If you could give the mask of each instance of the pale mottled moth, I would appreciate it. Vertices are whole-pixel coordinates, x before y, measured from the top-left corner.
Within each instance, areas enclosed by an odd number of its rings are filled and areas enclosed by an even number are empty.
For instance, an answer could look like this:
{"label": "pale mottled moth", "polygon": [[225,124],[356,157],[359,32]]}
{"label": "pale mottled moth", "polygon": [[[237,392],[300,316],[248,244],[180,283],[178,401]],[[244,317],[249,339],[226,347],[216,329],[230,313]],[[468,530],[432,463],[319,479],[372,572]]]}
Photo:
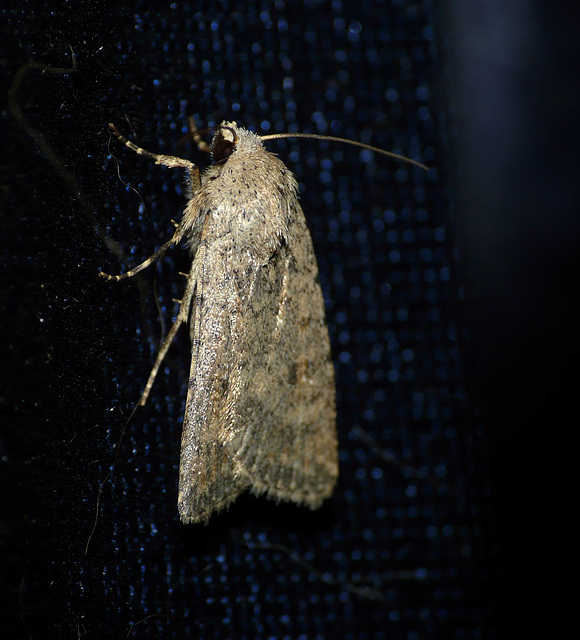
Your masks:
{"label": "pale mottled moth", "polygon": [[215,163],[201,174],[197,165],[185,159],[151,153],[131,143],[110,125],[117,138],[135,152],[166,166],[186,169],[190,194],[184,214],[171,239],[139,266],[119,276],[101,275],[110,280],[122,280],[142,271],[172,246],[185,239],[191,249],[192,261],[178,315],[159,352],[139,404],[144,406],[162,361],[181,324],[189,323],[191,338],[191,364],[182,437],[179,477],[178,508],[183,523],[207,522],[212,513],[224,508],[247,489],[278,501],[289,501],[315,509],[332,494],[338,475],[334,372],[315,255],[303,212],[299,204],[296,179],[282,161],[265,149],[262,141],[279,137],[312,137],[347,142],[388,155],[399,156],[364,144],[332,137],[303,134],[280,134],[262,137],[231,122],[221,122],[209,147],[202,142],[193,123],[191,129],[200,148],[211,152]]}

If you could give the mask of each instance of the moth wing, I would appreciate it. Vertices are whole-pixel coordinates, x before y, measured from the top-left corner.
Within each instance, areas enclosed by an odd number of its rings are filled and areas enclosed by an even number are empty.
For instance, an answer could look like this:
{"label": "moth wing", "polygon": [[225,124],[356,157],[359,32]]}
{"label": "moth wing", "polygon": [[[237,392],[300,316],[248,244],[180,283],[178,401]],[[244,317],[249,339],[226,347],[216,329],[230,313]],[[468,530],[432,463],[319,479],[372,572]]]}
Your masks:
{"label": "moth wing", "polygon": [[311,239],[302,210],[295,202],[286,242],[282,243],[268,262],[253,273],[250,292],[244,304],[244,330],[240,331],[236,347],[237,361],[231,372],[230,388],[235,391],[231,398],[236,428],[231,431],[226,445],[234,462],[237,477],[247,480],[255,494],[265,493],[273,499],[290,501],[316,508],[332,493],[338,476],[334,371],[332,362],[322,294],[318,280],[318,269]]}
{"label": "moth wing", "polygon": [[237,320],[231,313],[231,305],[236,303],[236,297],[223,283],[228,278],[227,261],[219,259],[220,249],[212,238],[202,238],[194,259],[192,274],[196,281],[196,288],[190,315],[190,331],[192,347],[191,367],[182,436],[179,481],[178,508],[182,521],[186,523],[208,521],[211,514],[224,508],[249,487],[249,481],[236,472],[234,461],[224,442],[224,434],[231,423],[228,397],[230,372],[232,364],[232,344],[236,344],[232,331],[236,330]]}
{"label": "moth wing", "polygon": [[223,234],[209,222],[194,259],[196,287],[191,314],[192,358],[181,451],[178,507],[183,522],[207,521],[213,512],[224,508],[249,487],[256,494],[265,493],[273,499],[290,501],[316,508],[332,493],[338,474],[334,372],[315,255],[302,210],[296,202],[286,238],[265,263],[250,260],[236,250],[231,234]]}

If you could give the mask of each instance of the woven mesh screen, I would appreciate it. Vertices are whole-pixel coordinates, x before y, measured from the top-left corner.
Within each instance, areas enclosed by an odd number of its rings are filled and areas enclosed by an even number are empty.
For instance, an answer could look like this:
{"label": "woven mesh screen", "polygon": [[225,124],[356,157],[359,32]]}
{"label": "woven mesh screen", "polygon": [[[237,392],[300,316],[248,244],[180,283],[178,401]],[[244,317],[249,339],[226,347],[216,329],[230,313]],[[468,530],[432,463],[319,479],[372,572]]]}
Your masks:
{"label": "woven mesh screen", "polygon": [[[264,2],[88,3],[23,3],[22,12],[8,13],[7,39],[20,70],[11,93],[12,122],[5,147],[15,179],[8,190],[5,255],[13,276],[5,289],[7,329],[18,337],[6,353],[13,368],[4,389],[18,409],[9,420],[10,482],[7,504],[9,609],[4,616],[12,637],[53,638],[495,638],[492,606],[493,534],[484,433],[467,391],[464,363],[472,344],[464,315],[464,278],[458,261],[446,167],[446,109],[439,82],[444,70],[431,2]],[[131,415],[183,290],[188,251],[174,248],[160,264],[133,281],[111,284],[99,280],[99,269],[117,273],[139,263],[170,237],[186,201],[182,174],[143,161],[110,138],[106,124],[111,121],[145,149],[205,161],[185,139],[190,114],[203,126],[231,119],[260,133],[299,131],[351,137],[421,160],[432,167],[430,173],[346,146],[308,141],[269,142],[268,146],[296,173],[319,264],[336,371],[341,474],[334,496],[317,512],[246,495],[206,525],[182,526],[176,508],[179,445],[190,359],[189,335],[182,330],[159,375],[147,406]]]}

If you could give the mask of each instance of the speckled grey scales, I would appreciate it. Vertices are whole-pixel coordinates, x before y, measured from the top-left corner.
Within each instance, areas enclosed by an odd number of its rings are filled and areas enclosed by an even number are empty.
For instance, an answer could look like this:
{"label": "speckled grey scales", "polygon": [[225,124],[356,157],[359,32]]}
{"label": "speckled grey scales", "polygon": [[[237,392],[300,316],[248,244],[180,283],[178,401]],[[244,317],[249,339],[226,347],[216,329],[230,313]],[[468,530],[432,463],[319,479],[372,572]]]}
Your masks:
{"label": "speckled grey scales", "polygon": [[182,438],[178,506],[183,522],[207,521],[212,513],[224,508],[245,490],[316,508],[332,493],[338,474],[334,374],[313,245],[298,201],[296,180],[281,161],[265,149],[258,136],[232,123],[222,123],[211,144],[217,162],[200,177],[196,167],[186,160],[149,154],[119,136],[130,148],[165,165],[185,167],[191,175],[192,193],[181,222],[171,240],[148,261],[124,275],[129,276],[151,263],[165,248],[185,238],[190,242],[194,255],[180,313],[161,351],[140,403],[145,402],[160,363],[180,324],[189,321],[192,340],[191,369]]}

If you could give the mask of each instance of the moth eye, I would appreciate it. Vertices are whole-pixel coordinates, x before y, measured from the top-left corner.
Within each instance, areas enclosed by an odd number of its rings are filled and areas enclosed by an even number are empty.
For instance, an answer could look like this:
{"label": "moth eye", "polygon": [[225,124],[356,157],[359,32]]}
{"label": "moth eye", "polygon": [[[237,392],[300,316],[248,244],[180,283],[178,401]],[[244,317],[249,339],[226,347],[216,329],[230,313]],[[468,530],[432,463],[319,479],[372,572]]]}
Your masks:
{"label": "moth eye", "polygon": [[234,142],[222,139],[215,146],[213,152],[213,157],[216,163],[225,163],[230,156],[231,156],[235,149]]}

